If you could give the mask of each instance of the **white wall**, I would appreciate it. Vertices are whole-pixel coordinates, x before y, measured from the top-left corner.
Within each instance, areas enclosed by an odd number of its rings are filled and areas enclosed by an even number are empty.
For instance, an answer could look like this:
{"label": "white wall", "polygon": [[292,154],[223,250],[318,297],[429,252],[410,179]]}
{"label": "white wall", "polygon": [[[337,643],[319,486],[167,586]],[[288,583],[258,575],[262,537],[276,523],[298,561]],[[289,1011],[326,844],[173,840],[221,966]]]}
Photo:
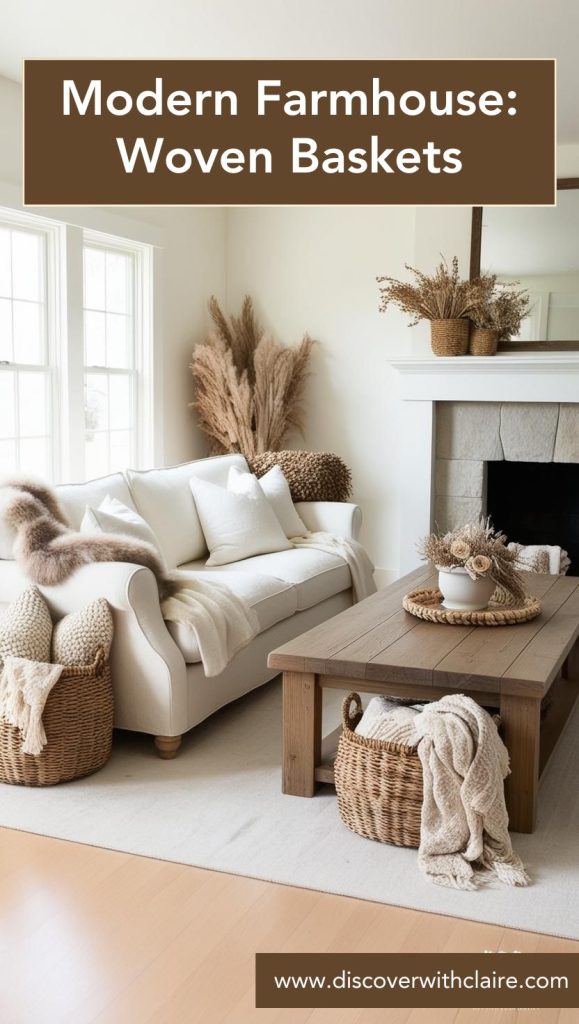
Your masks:
{"label": "white wall", "polygon": [[398,547],[397,374],[388,366],[389,360],[429,353],[428,329],[409,330],[406,318],[394,310],[379,314],[377,275],[404,276],[406,262],[423,267],[434,266],[441,254],[458,255],[464,267],[468,267],[470,211],[391,207],[361,208],[287,208],[233,209],[229,211],[227,241],[227,296],[229,309],[237,308],[245,292],[251,292],[264,323],[285,343],[295,343],[305,330],[320,342],[312,361],[312,373],[307,386],[304,438],[292,437],[292,446],[335,451],[353,470],[355,498],[364,509],[364,540],[378,568],[395,573],[398,567]]}
{"label": "white wall", "polygon": [[[206,454],[206,445],[196,429],[193,412],[187,407],[193,396],[189,365],[193,347],[202,337],[208,325],[207,300],[213,292],[223,299],[225,295],[225,249],[226,211],[222,209],[135,208],[127,209],[71,208],[36,210],[31,208],[30,212],[151,243],[159,248],[160,281],[155,298],[157,308],[155,342],[156,347],[157,409],[161,412],[156,427],[157,462],[171,464]],[[0,205],[19,207],[21,187],[21,87],[0,76]]]}

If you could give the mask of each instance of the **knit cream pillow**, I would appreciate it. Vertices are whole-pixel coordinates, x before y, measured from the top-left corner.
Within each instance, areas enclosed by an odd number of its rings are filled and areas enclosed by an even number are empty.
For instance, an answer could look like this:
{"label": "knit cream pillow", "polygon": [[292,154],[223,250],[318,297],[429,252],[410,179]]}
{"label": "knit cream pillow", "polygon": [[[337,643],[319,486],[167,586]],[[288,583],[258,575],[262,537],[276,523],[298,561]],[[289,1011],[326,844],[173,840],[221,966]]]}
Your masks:
{"label": "knit cream pillow", "polygon": [[39,662],[49,662],[53,627],[50,612],[42,595],[36,586],[31,586],[19,595],[0,617],[0,669],[6,657],[13,656]]}
{"label": "knit cream pillow", "polygon": [[104,647],[107,657],[111,647],[113,636],[113,617],[109,606],[105,598],[99,598],[84,608],[65,616],[55,624],[52,639],[52,662],[67,666],[82,665],[92,665],[99,649]]}

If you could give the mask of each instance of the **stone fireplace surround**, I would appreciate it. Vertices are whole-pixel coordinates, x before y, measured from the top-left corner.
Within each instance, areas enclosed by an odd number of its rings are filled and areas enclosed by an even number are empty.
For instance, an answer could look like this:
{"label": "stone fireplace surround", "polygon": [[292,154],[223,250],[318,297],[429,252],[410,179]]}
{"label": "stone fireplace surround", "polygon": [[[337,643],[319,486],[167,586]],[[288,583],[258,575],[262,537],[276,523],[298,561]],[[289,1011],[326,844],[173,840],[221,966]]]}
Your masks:
{"label": "stone fireplace surround", "polygon": [[400,523],[400,573],[406,572],[419,565],[415,541],[435,526],[446,530],[486,513],[486,463],[495,460],[579,463],[579,353],[548,353],[470,357],[399,361],[391,364],[398,373],[398,391],[400,400],[399,471],[401,494]]}

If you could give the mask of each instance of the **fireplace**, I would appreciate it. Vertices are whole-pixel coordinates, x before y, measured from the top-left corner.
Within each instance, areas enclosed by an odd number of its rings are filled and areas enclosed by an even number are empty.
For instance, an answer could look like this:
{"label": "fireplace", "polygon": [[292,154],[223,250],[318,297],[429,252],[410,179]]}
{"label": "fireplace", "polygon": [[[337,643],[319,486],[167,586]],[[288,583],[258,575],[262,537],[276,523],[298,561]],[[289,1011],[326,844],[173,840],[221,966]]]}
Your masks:
{"label": "fireplace", "polygon": [[579,464],[492,461],[487,464],[486,510],[496,527],[504,531],[509,539],[524,544],[546,544],[559,545],[567,551],[571,562],[570,575],[579,575]]}
{"label": "fireplace", "polygon": [[[571,505],[579,491],[579,352],[526,352],[519,355],[501,354],[491,358],[477,357],[438,358],[403,360],[391,364],[398,376],[399,428],[396,438],[400,470],[400,573],[407,572],[419,564],[415,542],[435,526],[446,531],[491,511],[495,524],[517,541],[558,544],[568,550],[579,576],[579,518],[579,501]],[[528,522],[513,521],[512,512],[527,506],[537,511],[540,493],[542,523],[533,515]],[[497,492],[508,488],[507,497],[497,506]],[[552,513],[559,513],[559,527],[555,527]],[[521,487],[530,485],[523,499]]]}

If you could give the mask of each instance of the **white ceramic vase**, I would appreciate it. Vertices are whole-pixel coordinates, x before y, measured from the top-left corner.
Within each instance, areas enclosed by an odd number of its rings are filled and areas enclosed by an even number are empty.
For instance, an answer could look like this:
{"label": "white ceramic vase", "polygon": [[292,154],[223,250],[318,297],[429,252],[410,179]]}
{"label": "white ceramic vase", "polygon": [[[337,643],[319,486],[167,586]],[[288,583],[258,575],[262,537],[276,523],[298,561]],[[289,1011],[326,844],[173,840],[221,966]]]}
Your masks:
{"label": "white ceramic vase", "polygon": [[487,607],[496,585],[491,579],[484,577],[477,577],[474,581],[464,568],[458,567],[451,569],[439,569],[439,588],[443,596],[443,606],[449,610],[468,611],[482,610]]}

